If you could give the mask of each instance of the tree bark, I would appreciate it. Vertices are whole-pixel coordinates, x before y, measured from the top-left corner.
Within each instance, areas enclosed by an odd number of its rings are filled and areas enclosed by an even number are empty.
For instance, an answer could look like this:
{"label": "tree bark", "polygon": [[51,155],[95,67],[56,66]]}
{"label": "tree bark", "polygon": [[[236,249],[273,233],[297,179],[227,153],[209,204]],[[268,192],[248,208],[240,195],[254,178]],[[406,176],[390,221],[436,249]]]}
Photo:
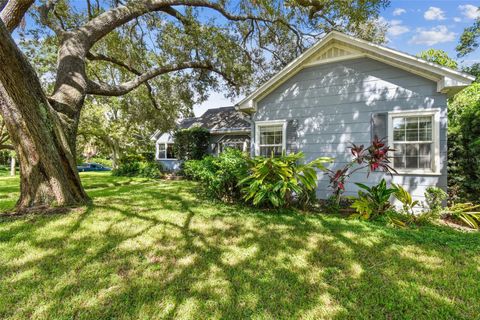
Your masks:
{"label": "tree bark", "polygon": [[78,124],[78,115],[67,119],[65,114],[59,114],[55,111],[43,92],[38,78],[30,64],[15,44],[4,24],[0,20],[0,110],[20,163],[20,182],[21,196],[17,203],[17,209],[21,211],[28,208],[56,205],[63,206],[71,206],[85,204],[88,198],[82,186],[76,169],[75,152],[75,135],[70,131],[76,131],[75,120]]}

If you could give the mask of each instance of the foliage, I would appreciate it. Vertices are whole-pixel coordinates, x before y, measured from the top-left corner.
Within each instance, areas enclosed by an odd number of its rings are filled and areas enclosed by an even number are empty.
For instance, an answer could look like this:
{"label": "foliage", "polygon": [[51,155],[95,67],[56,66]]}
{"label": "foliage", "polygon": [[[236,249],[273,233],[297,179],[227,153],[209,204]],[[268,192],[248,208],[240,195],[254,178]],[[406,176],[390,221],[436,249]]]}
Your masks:
{"label": "foliage", "polygon": [[112,170],[112,176],[126,176],[131,177],[135,176],[156,179],[160,178],[163,176],[162,172],[162,168],[161,164],[156,162],[136,161],[123,161],[116,169]]}
{"label": "foliage", "polygon": [[480,212],[475,210],[480,209],[480,204],[475,205],[471,203],[456,203],[446,210],[446,215],[456,220],[461,221],[470,227],[476,229],[480,229]]}
{"label": "foliage", "polygon": [[465,28],[460,38],[459,43],[456,48],[457,53],[458,57],[463,57],[476,50],[479,46],[480,42],[479,43],[480,37],[480,17],[479,15],[471,26]]}
{"label": "foliage", "polygon": [[[431,211],[415,212],[414,208],[420,204],[420,201],[416,200],[413,200],[411,194],[404,188],[399,184],[395,184],[391,183],[396,189],[394,195],[397,200],[402,203],[402,215],[393,220],[393,215],[391,215],[391,223],[397,226],[404,227],[407,225],[414,224],[419,225],[424,224],[434,219],[439,217],[438,213]],[[428,187],[427,189],[434,188],[432,187]],[[443,190],[436,188],[439,190],[443,191]]]}
{"label": "foliage", "polygon": [[365,220],[371,220],[384,215],[391,207],[390,198],[397,190],[395,187],[391,188],[387,187],[386,179],[382,179],[377,185],[370,187],[364,184],[358,183],[354,183],[364,191],[359,190],[358,197],[351,206],[353,208],[358,212],[352,215],[352,218],[361,218]]}
{"label": "foliage", "polygon": [[456,191],[456,194],[451,195],[452,200],[463,199],[474,201],[480,199],[480,159],[477,154],[480,154],[480,83],[474,83],[454,96],[449,102],[448,125],[448,156],[449,190]]}
{"label": "foliage", "polygon": [[476,77],[475,82],[480,82],[480,63],[476,62],[478,63],[474,63],[469,66],[464,66],[462,69],[462,71],[470,74]]}
{"label": "foliage", "polygon": [[403,214],[404,213],[413,216],[415,216],[414,207],[420,204],[418,200],[414,200],[409,192],[399,184],[393,184],[392,182],[392,186],[393,186],[395,190],[394,195],[396,199],[402,203]]}
{"label": "foliage", "polygon": [[183,175],[190,179],[200,181],[209,196],[228,202],[240,199],[240,192],[239,181],[246,176],[248,167],[247,156],[237,149],[228,148],[217,157],[207,156],[200,160],[188,160],[183,163]]}
{"label": "foliage", "polygon": [[203,158],[207,154],[210,140],[210,134],[208,130],[204,128],[198,127],[194,127],[189,129],[184,129],[175,131],[173,136],[174,142],[174,152],[177,159],[182,160],[198,160]]}
{"label": "foliage", "polygon": [[443,206],[442,207],[442,202],[447,199],[448,195],[445,191],[437,187],[428,187],[425,192],[425,200],[428,206],[430,211],[435,215],[437,216],[441,213]]}
{"label": "foliage", "polygon": [[427,61],[431,62],[454,69],[457,69],[458,65],[457,61],[456,61],[448,56],[448,54],[444,51],[431,48],[427,50],[420,52],[417,56]]}
{"label": "foliage", "polygon": [[[327,173],[330,179],[330,188],[333,189],[333,193],[339,204],[341,195],[345,190],[345,184],[347,179],[355,172],[362,169],[367,168],[368,170],[367,176],[372,172],[377,171],[377,170],[389,173],[396,172],[390,165],[391,162],[388,153],[394,150],[385,144],[384,140],[375,136],[370,146],[366,148],[362,145],[358,146],[354,144],[349,148],[354,158],[342,168],[334,171],[328,169]],[[356,169],[352,169],[355,165]]]}
{"label": "foliage", "polygon": [[317,188],[317,169],[324,171],[326,170],[323,163],[332,161],[330,158],[318,158],[306,164],[298,163],[303,160],[304,154],[300,153],[283,154],[281,157],[256,157],[250,160],[250,174],[239,183],[242,185],[243,198],[246,202],[250,202],[255,206],[264,206],[277,208],[282,207],[289,207],[294,203],[295,197],[302,200],[302,206],[309,205],[314,199],[313,191]]}

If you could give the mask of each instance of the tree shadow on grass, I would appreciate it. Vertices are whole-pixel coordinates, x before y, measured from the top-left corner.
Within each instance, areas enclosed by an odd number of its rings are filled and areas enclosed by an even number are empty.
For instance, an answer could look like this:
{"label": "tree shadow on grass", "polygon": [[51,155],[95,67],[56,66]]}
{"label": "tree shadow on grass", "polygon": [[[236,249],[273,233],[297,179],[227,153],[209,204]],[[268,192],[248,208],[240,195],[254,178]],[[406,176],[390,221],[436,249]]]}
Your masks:
{"label": "tree shadow on grass", "polygon": [[[479,241],[472,235],[441,229],[402,231],[373,224],[320,215],[309,215],[291,212],[275,213],[199,200],[195,195],[195,186],[184,182],[148,183],[114,186],[101,190],[95,190],[94,203],[83,212],[63,217],[51,217],[30,221],[17,221],[0,230],[3,248],[1,272],[2,281],[0,294],[6,299],[0,309],[1,317],[88,318],[226,318],[230,319],[253,318],[471,318],[478,314],[479,306],[473,302],[478,296],[479,279],[471,276],[476,269],[475,248],[480,248]],[[457,249],[459,243],[468,243],[468,247]]]}

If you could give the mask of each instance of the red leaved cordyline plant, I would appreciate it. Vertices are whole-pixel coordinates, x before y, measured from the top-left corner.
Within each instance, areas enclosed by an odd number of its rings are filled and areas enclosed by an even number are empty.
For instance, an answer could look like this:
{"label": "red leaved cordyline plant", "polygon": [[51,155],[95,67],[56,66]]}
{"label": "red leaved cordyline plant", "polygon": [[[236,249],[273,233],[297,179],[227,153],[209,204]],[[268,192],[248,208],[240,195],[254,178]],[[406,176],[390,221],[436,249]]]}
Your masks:
{"label": "red leaved cordyline plant", "polygon": [[[391,162],[389,158],[389,152],[395,151],[385,144],[384,139],[379,139],[376,135],[367,149],[362,145],[358,146],[352,143],[350,149],[353,159],[342,168],[334,171],[329,169],[327,173],[330,179],[330,186],[333,190],[337,203],[339,203],[341,194],[345,191],[345,184],[347,179],[355,172],[365,168],[368,168],[367,178],[371,172],[378,171],[382,171],[392,175],[392,173],[397,173],[395,169],[390,166]],[[356,165],[359,165],[354,169],[351,168]]]}

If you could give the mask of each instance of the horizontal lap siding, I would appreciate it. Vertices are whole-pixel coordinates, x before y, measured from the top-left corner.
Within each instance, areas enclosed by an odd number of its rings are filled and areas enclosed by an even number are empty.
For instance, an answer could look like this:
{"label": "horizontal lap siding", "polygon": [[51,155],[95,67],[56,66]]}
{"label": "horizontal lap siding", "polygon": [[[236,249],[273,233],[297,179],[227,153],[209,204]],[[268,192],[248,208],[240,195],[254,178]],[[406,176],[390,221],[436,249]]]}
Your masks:
{"label": "horizontal lap siding", "polygon": [[[257,111],[252,119],[256,121],[287,119],[287,152],[304,151],[307,160],[325,156],[334,157],[336,161],[328,168],[335,169],[352,159],[348,147],[351,143],[369,145],[371,137],[371,121],[372,113],[437,108],[441,108],[440,140],[441,176],[415,175],[396,175],[392,178],[381,173],[366,177],[366,171],[353,174],[351,181],[373,185],[383,177],[403,185],[418,199],[422,200],[426,187],[433,185],[446,189],[447,180],[446,171],[446,96],[436,92],[436,83],[405,71],[368,58],[363,58],[332,63],[304,69],[280,86],[257,103]],[[319,196],[325,197],[331,193],[328,189],[328,177],[319,173]],[[355,195],[358,188],[351,182],[347,186],[346,195]]]}

